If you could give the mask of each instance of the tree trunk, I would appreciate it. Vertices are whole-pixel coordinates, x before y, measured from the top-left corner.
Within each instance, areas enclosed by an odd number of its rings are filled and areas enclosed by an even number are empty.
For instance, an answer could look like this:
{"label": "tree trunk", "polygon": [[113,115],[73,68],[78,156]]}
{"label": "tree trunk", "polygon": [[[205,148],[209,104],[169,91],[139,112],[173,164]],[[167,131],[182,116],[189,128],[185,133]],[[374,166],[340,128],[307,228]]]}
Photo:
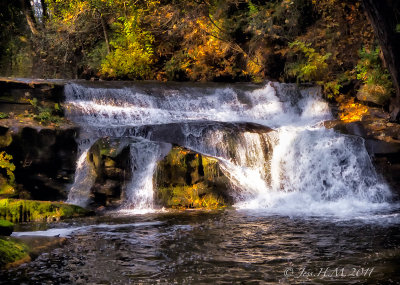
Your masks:
{"label": "tree trunk", "polygon": [[32,8],[30,0],[20,0],[23,11],[24,14],[28,25],[32,33],[32,34],[37,35],[38,33],[38,31],[36,25],[36,21],[34,15],[33,8]]}
{"label": "tree trunk", "polygon": [[44,25],[48,17],[47,4],[46,6],[45,0],[41,0],[42,14],[43,12],[42,17],[42,24]]}
{"label": "tree trunk", "polygon": [[108,36],[106,27],[104,19],[102,14],[100,12],[100,18],[103,31],[106,44],[107,47],[107,51],[109,55],[110,53],[110,48]]}
{"label": "tree trunk", "polygon": [[391,119],[394,121],[400,121],[400,33],[396,31],[396,27],[400,22],[400,1],[396,0],[362,0],[363,4],[373,28],[382,50],[383,56],[392,78],[396,93],[396,97],[392,101],[390,105]]}

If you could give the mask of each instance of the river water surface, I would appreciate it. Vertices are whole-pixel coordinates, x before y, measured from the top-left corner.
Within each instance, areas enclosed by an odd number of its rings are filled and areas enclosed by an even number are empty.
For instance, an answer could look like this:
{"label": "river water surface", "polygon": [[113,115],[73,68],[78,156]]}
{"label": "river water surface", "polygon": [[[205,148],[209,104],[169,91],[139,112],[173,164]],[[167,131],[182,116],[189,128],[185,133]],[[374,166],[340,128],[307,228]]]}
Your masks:
{"label": "river water surface", "polygon": [[[65,246],[43,254],[34,261],[2,274],[0,284],[272,284],[398,284],[400,277],[399,266],[400,254],[399,215],[396,210],[378,214],[367,214],[351,217],[308,217],[273,215],[256,211],[228,210],[169,212],[130,216],[110,215],[53,225],[52,229],[39,233],[43,235],[59,235],[68,237]],[[34,234],[38,232],[16,232],[17,236]]]}

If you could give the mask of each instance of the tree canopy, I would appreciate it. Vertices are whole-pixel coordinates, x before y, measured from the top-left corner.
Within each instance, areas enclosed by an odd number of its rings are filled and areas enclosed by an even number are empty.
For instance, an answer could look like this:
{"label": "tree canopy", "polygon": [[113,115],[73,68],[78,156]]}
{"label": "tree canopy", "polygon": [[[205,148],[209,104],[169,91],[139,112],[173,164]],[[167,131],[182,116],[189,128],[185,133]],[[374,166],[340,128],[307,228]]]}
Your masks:
{"label": "tree canopy", "polygon": [[[371,80],[363,83],[359,73],[376,74],[374,84],[380,84],[386,93],[392,92],[388,83],[390,78],[382,67],[377,43],[372,30],[358,0],[273,0],[269,1],[249,0],[85,0],[19,0],[1,4],[1,36],[0,40],[1,56],[0,62],[3,75],[74,78],[137,79],[212,81],[259,81],[267,79],[295,82],[316,82],[323,85],[329,96],[337,95],[340,89],[357,80],[364,84],[372,84]],[[366,59],[371,52],[377,60],[370,64]]]}

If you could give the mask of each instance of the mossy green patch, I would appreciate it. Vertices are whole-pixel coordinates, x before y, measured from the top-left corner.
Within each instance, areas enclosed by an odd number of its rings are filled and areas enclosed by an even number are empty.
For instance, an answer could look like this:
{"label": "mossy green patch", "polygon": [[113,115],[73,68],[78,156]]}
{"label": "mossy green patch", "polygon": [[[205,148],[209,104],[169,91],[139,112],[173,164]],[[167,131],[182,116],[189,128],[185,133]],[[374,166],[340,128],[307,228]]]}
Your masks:
{"label": "mossy green patch", "polygon": [[120,155],[123,150],[127,145],[127,142],[122,140],[114,140],[107,138],[102,138],[95,142],[91,148],[87,158],[93,164],[94,168],[97,172],[101,172],[101,169],[103,165],[107,167],[112,167],[116,165],[114,159]]}
{"label": "mossy green patch", "polygon": [[99,149],[100,155],[103,156],[103,155],[106,156],[113,157],[117,155],[120,150],[119,147],[121,143],[117,141],[113,141],[108,139],[102,139],[96,142],[96,143]]}
{"label": "mossy green patch", "polygon": [[28,246],[21,242],[14,239],[7,237],[9,238],[0,238],[0,268],[3,268],[12,263],[14,263],[18,261],[19,260],[29,260],[29,250]]}
{"label": "mossy green patch", "polygon": [[5,220],[0,219],[0,227],[9,227],[14,225],[12,222]]}
{"label": "mossy green patch", "polygon": [[225,206],[226,204],[223,198],[214,193],[212,193],[212,189],[204,183],[200,183],[189,186],[185,186],[165,187],[158,189],[158,195],[160,200],[164,201],[165,206],[173,208],[202,208],[213,209]]}
{"label": "mossy green patch", "polygon": [[29,200],[3,199],[0,202],[0,218],[15,222],[40,221],[57,221],[62,219],[90,215],[90,211],[75,205],[72,205],[60,202],[39,201]]}
{"label": "mossy green patch", "polygon": [[0,112],[0,119],[5,119],[9,117],[9,114],[2,112]]}

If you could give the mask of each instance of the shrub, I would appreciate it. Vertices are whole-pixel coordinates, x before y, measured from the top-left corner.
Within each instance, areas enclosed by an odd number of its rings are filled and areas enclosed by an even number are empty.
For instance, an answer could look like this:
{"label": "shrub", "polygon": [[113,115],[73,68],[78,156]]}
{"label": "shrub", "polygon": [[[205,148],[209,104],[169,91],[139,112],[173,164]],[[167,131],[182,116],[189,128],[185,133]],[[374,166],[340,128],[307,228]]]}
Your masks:
{"label": "shrub", "polygon": [[30,104],[34,107],[35,111],[33,112],[35,112],[32,117],[41,123],[46,124],[53,123],[57,124],[61,122],[63,118],[59,117],[62,112],[62,111],[58,103],[55,103],[53,108],[47,107],[43,107],[39,105],[37,98],[33,98],[32,100],[29,100]]}
{"label": "shrub", "polygon": [[124,77],[145,79],[149,77],[151,73],[151,66],[153,62],[153,49],[152,44],[155,38],[148,32],[144,31],[139,27],[137,17],[120,17],[118,22],[114,23],[114,28],[118,34],[110,44],[114,49],[105,59],[101,65],[101,69],[100,72],[104,75],[111,77]]}
{"label": "shrub", "polygon": [[392,82],[389,74],[387,70],[383,68],[381,60],[379,56],[380,52],[379,46],[374,49],[369,50],[364,47],[364,48],[359,51],[359,56],[360,58],[356,67],[357,79],[361,80],[364,84],[361,88],[359,92],[361,99],[371,98],[368,100],[381,105],[385,105],[388,101],[393,91],[394,91]]}
{"label": "shrub", "polygon": [[331,57],[331,53],[322,54],[318,53],[311,45],[300,41],[295,41],[291,43],[290,42],[289,46],[293,53],[297,53],[298,60],[292,63],[287,64],[285,68],[286,74],[290,76],[294,77],[299,81],[303,82],[312,81],[318,82],[323,80],[326,78],[328,70],[328,65],[326,61]]}
{"label": "shrub", "polygon": [[0,168],[1,168],[6,170],[6,173],[9,179],[9,183],[12,184],[14,183],[15,177],[13,172],[15,169],[15,165],[10,161],[13,159],[12,155],[8,154],[4,151],[0,153]]}

